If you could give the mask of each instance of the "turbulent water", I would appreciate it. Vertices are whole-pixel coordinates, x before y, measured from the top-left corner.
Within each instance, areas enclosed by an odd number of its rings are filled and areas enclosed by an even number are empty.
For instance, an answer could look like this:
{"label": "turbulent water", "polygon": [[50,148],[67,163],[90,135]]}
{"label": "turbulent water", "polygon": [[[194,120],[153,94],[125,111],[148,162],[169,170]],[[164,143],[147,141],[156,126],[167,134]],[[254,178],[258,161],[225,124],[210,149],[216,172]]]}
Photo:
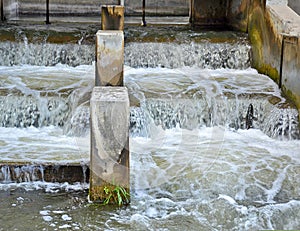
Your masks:
{"label": "turbulent water", "polygon": [[[210,48],[209,43],[176,45],[134,42],[127,44],[126,63],[132,65],[124,67],[125,84],[129,91],[131,104],[130,136],[131,166],[131,205],[121,208],[96,206],[87,203],[87,184],[49,183],[32,179],[29,183],[8,182],[8,168],[0,168],[0,204],[0,230],[103,230],[248,230],[271,229],[296,229],[300,227],[300,188],[299,127],[297,110],[283,98],[276,84],[266,76],[258,74],[256,70],[250,68],[250,45],[213,44]],[[60,64],[53,66],[42,66],[22,65],[0,66],[0,125],[0,155],[2,161],[14,162],[23,161],[35,163],[47,162],[64,163],[87,163],[89,159],[89,97],[94,81],[94,65],[73,65]],[[247,129],[248,107],[253,106],[250,129]],[[183,54],[177,59],[165,58],[176,54]],[[148,53],[155,58],[142,58]],[[15,214],[19,215],[16,223]]]}

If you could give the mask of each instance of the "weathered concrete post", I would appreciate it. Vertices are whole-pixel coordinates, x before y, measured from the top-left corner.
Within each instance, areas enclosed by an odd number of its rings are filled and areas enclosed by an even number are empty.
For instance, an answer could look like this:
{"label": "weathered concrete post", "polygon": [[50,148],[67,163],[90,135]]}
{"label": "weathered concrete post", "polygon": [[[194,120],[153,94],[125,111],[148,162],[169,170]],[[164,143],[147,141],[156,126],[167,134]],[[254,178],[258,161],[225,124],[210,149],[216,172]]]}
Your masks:
{"label": "weathered concrete post", "polygon": [[[289,98],[293,100],[297,107],[300,112],[300,27],[297,35],[285,35],[283,38],[282,63],[281,72],[281,86],[284,92]],[[300,113],[299,114],[299,120],[300,118]],[[300,18],[299,21],[300,23]]]}
{"label": "weathered concrete post", "polygon": [[[129,164],[129,117],[130,113],[129,108],[129,98],[127,88],[123,87],[124,45],[124,35],[123,31],[124,23],[124,6],[104,6],[102,9],[102,30],[99,30],[96,35],[96,62],[95,85],[90,102],[91,124],[91,147],[90,170],[90,192],[89,196],[92,201],[103,201],[105,204],[109,198],[117,196],[112,194],[117,188],[121,187],[129,193],[130,187]],[[116,201],[116,198],[111,199]]]}
{"label": "weathered concrete post", "polygon": [[94,201],[98,200],[103,201],[106,197],[104,187],[121,186],[129,192],[130,185],[129,168],[129,150],[128,146],[129,136],[129,100],[127,88],[123,87],[94,87],[90,103],[91,113],[91,148],[90,171],[90,199]]}
{"label": "weathered concrete post", "polygon": [[96,35],[96,81],[95,79],[96,86],[123,86],[123,80],[124,46],[124,36],[123,31],[116,31],[111,30],[107,31],[99,30]]}
{"label": "weathered concrete post", "polygon": [[102,30],[124,30],[124,6],[120,5],[103,5],[101,9],[101,24]]}

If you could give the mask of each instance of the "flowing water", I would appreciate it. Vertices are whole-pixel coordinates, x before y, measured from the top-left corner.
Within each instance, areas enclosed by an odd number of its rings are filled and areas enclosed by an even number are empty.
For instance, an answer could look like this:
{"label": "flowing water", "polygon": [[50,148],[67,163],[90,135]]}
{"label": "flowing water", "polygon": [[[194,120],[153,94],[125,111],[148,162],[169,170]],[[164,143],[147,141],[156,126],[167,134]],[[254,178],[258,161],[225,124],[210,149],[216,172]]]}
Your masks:
{"label": "flowing water", "polygon": [[[237,33],[229,33],[229,42],[220,42],[224,33],[190,31],[164,35],[158,34],[155,41],[138,41],[130,34],[139,33],[138,39],[151,32],[127,31],[125,54],[125,82],[129,91],[131,103],[130,140],[131,170],[131,204],[126,207],[105,207],[87,203],[87,183],[51,183],[30,177],[30,182],[14,182],[7,167],[2,167],[0,173],[0,214],[0,230],[219,230],[300,229],[300,151],[298,111],[282,97],[280,90],[274,82],[250,67],[251,63],[250,47],[245,36]],[[75,46],[71,53],[66,52],[64,57],[76,57],[67,59],[55,58],[67,45],[56,45],[46,44],[45,55],[38,56],[35,63],[27,62],[34,53],[32,49],[42,49],[24,41],[20,44],[9,43],[9,49],[18,49],[20,58],[27,53],[26,61],[20,63],[6,50],[7,55],[3,55],[0,68],[0,125],[0,153],[2,162],[61,163],[65,164],[80,163],[86,164],[89,160],[89,97],[94,81],[94,65],[84,57],[80,65],[67,63],[62,60],[79,60],[81,56],[72,55],[74,50],[85,50],[86,54],[94,47],[83,48]],[[249,105],[253,106],[253,113],[249,121]],[[46,63],[49,59],[61,60],[56,63]],[[0,43],[2,53],[8,43]],[[216,42],[208,38],[219,37]],[[48,57],[47,49],[52,52]]]}

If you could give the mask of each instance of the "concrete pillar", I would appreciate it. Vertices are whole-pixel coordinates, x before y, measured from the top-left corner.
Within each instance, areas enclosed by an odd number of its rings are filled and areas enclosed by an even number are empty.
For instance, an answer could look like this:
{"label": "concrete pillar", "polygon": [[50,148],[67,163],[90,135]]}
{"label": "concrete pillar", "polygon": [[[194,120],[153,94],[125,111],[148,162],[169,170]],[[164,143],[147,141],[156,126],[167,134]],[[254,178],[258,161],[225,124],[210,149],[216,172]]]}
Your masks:
{"label": "concrete pillar", "polygon": [[101,25],[102,30],[124,30],[124,6],[120,5],[103,5],[101,9]]}
{"label": "concrete pillar", "polygon": [[124,52],[124,36],[123,31],[102,31],[97,31],[96,38],[96,78],[95,82],[96,86],[123,86],[123,74]]}
{"label": "concrete pillar", "polygon": [[300,37],[300,32],[298,36],[291,36],[285,35],[283,38],[282,70],[281,77],[281,85],[284,92],[289,98],[294,101],[300,113]]}
{"label": "concrete pillar", "polygon": [[293,9],[296,13],[300,15],[300,1],[298,0],[288,0],[288,6]]}
{"label": "concrete pillar", "polygon": [[94,201],[98,200],[103,201],[105,198],[104,187],[111,187],[112,185],[124,187],[129,192],[130,183],[129,170],[129,150],[128,146],[129,140],[129,100],[127,88],[123,87],[94,87],[90,103],[91,115],[91,146],[90,169],[90,199]]}

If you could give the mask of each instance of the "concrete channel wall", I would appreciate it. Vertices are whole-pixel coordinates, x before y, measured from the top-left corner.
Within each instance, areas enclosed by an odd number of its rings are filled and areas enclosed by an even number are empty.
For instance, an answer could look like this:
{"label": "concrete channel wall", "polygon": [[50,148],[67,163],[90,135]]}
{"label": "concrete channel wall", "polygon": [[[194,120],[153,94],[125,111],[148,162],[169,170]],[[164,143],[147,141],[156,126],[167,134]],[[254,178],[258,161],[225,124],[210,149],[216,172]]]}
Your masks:
{"label": "concrete channel wall", "polygon": [[253,67],[257,69],[259,72],[269,76],[281,87],[283,92],[288,98],[294,102],[299,110],[300,112],[300,16],[288,6],[284,5],[267,5],[263,4],[259,0],[255,0],[249,15],[248,29],[249,37],[252,44],[253,62]]}

